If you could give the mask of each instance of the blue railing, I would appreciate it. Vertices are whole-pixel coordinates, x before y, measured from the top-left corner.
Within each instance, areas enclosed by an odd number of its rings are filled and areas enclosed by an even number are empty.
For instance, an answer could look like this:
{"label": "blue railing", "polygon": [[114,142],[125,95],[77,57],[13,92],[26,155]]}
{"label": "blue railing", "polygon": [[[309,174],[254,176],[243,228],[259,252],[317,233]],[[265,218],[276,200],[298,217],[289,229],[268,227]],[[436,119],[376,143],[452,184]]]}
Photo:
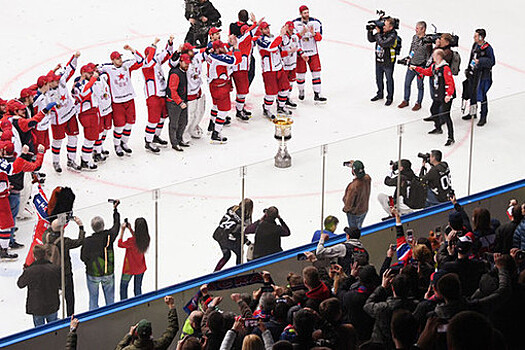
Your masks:
{"label": "blue railing", "polygon": [[[190,280],[119,302],[77,315],[80,322],[84,322],[129,308],[156,300],[166,295],[174,294],[218,280],[254,270],[267,265],[285,260],[297,256],[297,254],[316,249],[318,243],[311,243],[285,251],[277,253],[217,272]],[[63,319],[42,326],[17,333],[0,339],[0,348],[17,343],[64,328],[69,326],[69,319]],[[504,193],[525,187],[525,179],[524,179],[459,199],[458,202],[463,205],[482,200]],[[447,202],[436,206],[409,214],[403,216],[404,223],[413,221],[447,211],[453,208],[452,204]],[[362,228],[362,235],[367,235],[382,230],[394,227],[395,223],[393,219]],[[345,241],[345,235],[341,234],[329,241],[327,245],[337,244]]]}

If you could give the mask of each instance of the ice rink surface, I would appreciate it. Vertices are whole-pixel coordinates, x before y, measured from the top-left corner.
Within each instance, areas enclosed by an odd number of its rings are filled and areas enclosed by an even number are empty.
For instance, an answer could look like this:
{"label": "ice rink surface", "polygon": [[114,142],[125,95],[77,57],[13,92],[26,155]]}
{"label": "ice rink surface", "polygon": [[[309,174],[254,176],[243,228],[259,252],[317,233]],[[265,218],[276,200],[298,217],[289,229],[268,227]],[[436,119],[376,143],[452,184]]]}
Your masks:
{"label": "ice rink surface", "polygon": [[[298,17],[298,6],[308,4],[311,15],[323,22],[323,40],[319,46],[322,68],[322,90],[329,104],[314,106],[309,73],[306,100],[294,111],[293,138],[288,145],[294,164],[290,169],[275,169],[272,159],[277,150],[272,124],[261,116],[263,91],[259,57],[256,51],[256,76],[246,103],[254,114],[249,123],[241,123],[230,113],[234,123],[222,132],[230,141],[224,145],[211,145],[207,137],[193,142],[182,154],[165,148],[159,156],[145,153],[143,140],[146,114],[142,71],[135,71],[132,76],[136,93],[137,121],[131,136],[132,157],[117,159],[112,150],[112,137],[108,137],[104,148],[111,150],[110,158],[96,172],[78,174],[65,171],[58,176],[53,170],[47,154],[44,169],[47,174],[45,189],[48,196],[56,186],[70,186],[76,194],[75,213],[88,226],[92,216],[102,215],[110,227],[111,211],[107,198],[123,198],[120,209],[123,218],[145,217],[150,225],[150,234],[154,235],[155,209],[152,190],[161,188],[158,204],[159,288],[211,272],[221,255],[218,244],[210,237],[226,209],[241,200],[240,166],[246,165],[245,195],[255,200],[254,219],[260,218],[264,208],[275,204],[292,231],[291,237],[282,239],[284,249],[307,243],[321,222],[321,145],[327,144],[325,215],[335,215],[341,220],[339,234],[346,223],[342,201],[345,187],[351,180],[350,170],[341,166],[344,160],[361,159],[373,180],[370,209],[364,225],[375,223],[385,216],[376,199],[378,192],[394,193],[382,184],[390,162],[398,156],[397,124],[404,123],[402,154],[413,162],[415,171],[419,170],[418,152],[442,149],[451,168],[453,185],[459,198],[466,195],[471,124],[460,119],[460,98],[454,100],[452,116],[455,124],[456,144],[445,149],[446,135],[426,135],[432,126],[423,122],[431,103],[426,80],[423,109],[418,112],[395,107],[402,101],[405,67],[396,64],[394,104],[389,107],[368,101],[375,93],[373,44],[367,43],[365,27],[367,21],[376,18],[375,9],[382,9],[401,20],[399,34],[403,39],[402,57],[408,53],[415,23],[420,20],[435,24],[439,31],[459,34],[462,68],[466,67],[474,29],[482,27],[488,31],[487,41],[494,47],[497,63],[493,70],[494,83],[489,93],[489,120],[484,128],[474,127],[472,193],[523,178],[524,171],[521,142],[525,128],[523,107],[525,84],[524,47],[518,43],[511,24],[520,22],[524,4],[518,1],[492,2],[442,0],[437,4],[412,0],[398,1],[257,1],[249,0],[241,4],[258,18],[265,16],[275,34],[286,21]],[[109,54],[127,44],[142,51],[158,35],[164,43],[172,33],[177,44],[183,41],[188,25],[184,17],[183,1],[56,1],[37,2],[32,0],[20,5],[8,4],[1,16],[3,63],[0,67],[0,96],[5,99],[16,97],[21,89],[35,83],[38,76],[46,73],[58,63],[65,64],[76,49],[80,51],[79,67],[89,62],[102,63],[109,61]],[[15,286],[31,240],[34,220],[19,222],[18,240],[27,245],[17,262],[0,262],[0,314],[9,315],[0,332],[0,337],[32,327],[31,317],[25,314],[25,291]],[[88,301],[84,270],[78,251],[72,251],[77,313],[87,310]],[[221,13],[224,31],[236,18],[240,2],[213,1]],[[143,291],[153,291],[155,244],[154,240],[147,255],[148,270],[144,277]],[[115,244],[116,300],[124,254]],[[459,97],[464,76],[461,72],[455,79]],[[65,232],[70,237],[76,237],[76,229],[72,223]],[[207,127],[209,103],[202,126]],[[417,91],[413,83],[412,106]],[[390,238],[385,237],[385,250]],[[234,263],[233,256],[227,267]]]}

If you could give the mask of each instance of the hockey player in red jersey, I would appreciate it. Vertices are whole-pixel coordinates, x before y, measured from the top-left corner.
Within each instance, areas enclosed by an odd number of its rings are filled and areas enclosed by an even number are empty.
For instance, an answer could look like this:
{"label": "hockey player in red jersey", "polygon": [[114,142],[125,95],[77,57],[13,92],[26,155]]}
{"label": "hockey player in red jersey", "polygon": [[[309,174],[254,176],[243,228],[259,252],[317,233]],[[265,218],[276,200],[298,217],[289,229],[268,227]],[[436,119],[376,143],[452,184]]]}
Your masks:
{"label": "hockey player in red jersey", "polygon": [[322,25],[320,21],[310,16],[308,7],[303,5],[299,8],[300,16],[293,21],[296,32],[301,41],[301,45],[304,55],[297,57],[297,81],[299,93],[299,99],[304,101],[305,93],[305,78],[308,65],[312,75],[312,82],[314,94],[314,101],[317,103],[325,103],[327,99],[321,96],[321,66],[318,51],[317,42],[322,41]]}
{"label": "hockey player in red jersey", "polygon": [[118,157],[124,156],[124,151],[131,154],[131,151],[127,145],[131,133],[132,127],[135,123],[136,116],[134,99],[135,95],[131,80],[131,72],[140,68],[143,63],[143,58],[140,53],[128,45],[124,45],[124,50],[130,51],[134,55],[134,59],[126,60],[122,60],[122,54],[117,51],[112,52],[110,56],[112,63],[104,64],[99,67],[100,71],[108,75],[112,102],[112,113],[114,129],[113,135],[115,151]]}
{"label": "hockey player in red jersey", "polygon": [[146,124],[145,139],[145,149],[157,154],[160,150],[153,142],[163,146],[167,146],[167,141],[161,139],[160,137],[164,123],[168,115],[166,105],[166,93],[167,83],[162,69],[162,65],[169,60],[174,51],[173,44],[174,37],[171,35],[165,48],[161,50],[157,50],[157,43],[161,40],[158,38],[155,39],[154,43],[145,49],[145,58],[142,70],[145,81],[145,93],[148,112],[148,120]]}
{"label": "hockey player in red jersey", "polygon": [[283,69],[283,65],[282,56],[286,56],[293,52],[297,52],[298,48],[291,49],[290,52],[279,49],[283,39],[283,37],[286,33],[286,28],[282,26],[280,35],[276,37],[270,34],[270,28],[268,22],[261,22],[259,26],[262,35],[256,41],[261,57],[262,70],[265,89],[265,94],[263,108],[263,115],[270,119],[276,119],[271,109],[277,94],[278,100],[277,114],[288,115],[292,112],[285,107],[290,87],[287,75]]}

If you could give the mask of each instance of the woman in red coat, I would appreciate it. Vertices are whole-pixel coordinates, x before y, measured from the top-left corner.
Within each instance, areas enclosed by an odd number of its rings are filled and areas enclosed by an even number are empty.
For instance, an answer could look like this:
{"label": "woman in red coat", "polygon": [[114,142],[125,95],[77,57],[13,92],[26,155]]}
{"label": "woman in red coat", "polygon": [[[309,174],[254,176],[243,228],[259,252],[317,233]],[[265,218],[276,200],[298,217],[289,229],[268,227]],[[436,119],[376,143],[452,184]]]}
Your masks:
{"label": "woman in red coat", "polygon": [[[133,230],[129,222],[125,221],[121,228],[121,231],[118,242],[118,247],[126,249],[120,287],[120,297],[122,301],[128,298],[128,286],[131,279],[134,275],[134,295],[137,296],[142,294],[141,288],[144,273],[147,269],[144,255],[148,248],[150,243],[150,236],[149,236],[147,223],[144,218],[137,218],[135,221],[135,230]],[[132,236],[123,242],[123,238],[126,227],[131,232]]]}

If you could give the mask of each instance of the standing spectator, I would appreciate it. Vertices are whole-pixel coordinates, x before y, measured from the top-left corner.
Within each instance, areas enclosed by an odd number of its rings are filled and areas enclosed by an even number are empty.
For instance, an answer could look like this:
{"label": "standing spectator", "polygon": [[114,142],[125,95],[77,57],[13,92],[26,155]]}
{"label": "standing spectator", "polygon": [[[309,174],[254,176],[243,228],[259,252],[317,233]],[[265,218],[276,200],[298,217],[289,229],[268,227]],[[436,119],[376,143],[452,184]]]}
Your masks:
{"label": "standing spectator", "polygon": [[[290,236],[290,230],[284,221],[280,216],[277,208],[273,206],[264,210],[264,214],[262,218],[253,223],[246,228],[245,234],[251,234],[255,233],[253,259],[255,259],[268,255],[282,251],[281,244],[281,237]],[[275,220],[279,221],[280,225],[276,224]]]}
{"label": "standing spectator", "polygon": [[26,313],[32,315],[35,327],[57,320],[57,313],[60,304],[59,299],[59,290],[61,282],[60,271],[60,267],[54,265],[46,259],[46,252],[43,246],[38,245],[33,248],[33,253],[35,261],[31,266],[27,267],[19,278],[17,284],[19,288],[28,288],[26,304]]}
{"label": "standing spectator", "polygon": [[405,310],[396,310],[393,314],[391,322],[391,328],[392,338],[395,345],[395,350],[406,350],[411,349],[413,345],[417,339],[418,329],[418,325],[415,318],[409,311]]}
{"label": "standing spectator", "polygon": [[324,244],[329,238],[328,234],[322,234],[316,250],[316,255],[318,259],[326,258],[327,259],[331,259],[338,258],[338,264],[342,266],[345,273],[350,275],[350,270],[355,261],[360,266],[368,265],[369,259],[369,255],[365,248],[360,240],[361,232],[358,228],[354,227],[352,228],[345,228],[345,231],[347,240],[343,243],[338,244],[330,247],[325,247]]}
{"label": "standing spectator", "polygon": [[445,55],[444,51],[439,49],[434,51],[433,56],[434,62],[431,67],[427,68],[417,67],[411,65],[410,68],[420,74],[428,76],[433,76],[434,89],[433,98],[433,103],[431,107],[431,114],[434,118],[434,129],[428,133],[431,134],[442,134],[441,126],[446,123],[448,132],[448,139],[445,146],[450,146],[455,142],[454,137],[454,133],[452,120],[450,116],[450,111],[453,99],[456,95],[454,81],[451,70],[448,64],[445,60]]}
{"label": "standing spectator", "polygon": [[179,329],[178,320],[175,304],[172,296],[167,296],[163,299],[169,308],[168,319],[168,326],[160,338],[153,339],[152,334],[152,326],[150,321],[143,319],[135,325],[131,327],[129,333],[124,336],[117,346],[115,350],[164,350],[169,348]]}
{"label": "standing spectator", "polygon": [[331,238],[336,237],[335,231],[336,231],[339,220],[334,216],[330,216],[325,217],[324,224],[324,229],[322,232],[319,230],[315,231],[312,238],[312,243],[317,242],[318,242],[321,237],[321,234],[326,234]]}
{"label": "standing spectator", "polygon": [[522,213],[522,208],[518,205],[513,205],[511,211],[510,217],[511,221],[501,225],[496,231],[495,245],[494,252],[505,254],[509,254],[510,250],[513,246],[513,241],[516,229],[524,217]]}
{"label": "standing spectator", "polygon": [[208,40],[207,34],[211,27],[220,27],[221,23],[220,19],[221,15],[209,0],[185,0],[186,5],[185,14],[186,19],[190,22],[190,27],[184,41],[189,43],[199,48],[206,47]]}
{"label": "standing spectator", "polygon": [[481,107],[480,120],[477,125],[482,126],[486,124],[488,109],[487,93],[492,84],[492,68],[495,64],[495,58],[492,46],[485,41],[486,35],[485,29],[476,29],[474,36],[474,43],[472,47],[469,60],[469,64],[466,71],[467,81],[466,86],[470,94],[470,113],[461,118],[465,120],[469,120],[476,117],[477,111],[477,103],[481,101]]}
{"label": "standing spectator", "polygon": [[[85,236],[85,232],[83,224],[79,218],[75,216],[73,219],[79,228],[78,239],[71,239],[67,237],[64,237],[64,260],[65,282],[65,296],[67,315],[68,316],[74,315],[74,307],[75,303],[72,267],[70,254],[70,250],[82,246]],[[50,227],[44,232],[43,237],[44,238],[43,243],[45,244],[57,246],[59,253],[61,248],[61,241],[60,224],[58,218],[52,222]]]}
{"label": "standing spectator", "polygon": [[393,18],[386,19],[382,28],[376,27],[374,35],[374,29],[368,31],[368,41],[376,43],[375,51],[376,65],[376,82],[378,90],[376,96],[370,100],[374,102],[383,99],[384,95],[384,89],[383,76],[386,76],[387,92],[386,106],[390,106],[393,100],[394,88],[393,74],[396,57],[396,49],[399,45],[399,41],[396,30],[394,28],[395,23]]}
{"label": "standing spectator", "polygon": [[114,257],[113,244],[118,234],[120,225],[120,215],[117,208],[121,201],[116,200],[113,204],[114,211],[113,214],[113,226],[108,230],[104,230],[104,220],[99,216],[94,217],[90,223],[94,232],[90,237],[85,238],[83,246],[81,250],[81,260],[86,264],[86,278],[89,295],[89,311],[98,308],[99,285],[101,283],[106,303],[106,305],[114,303]]}
{"label": "standing spectator", "polygon": [[[513,247],[521,250],[525,250],[525,219],[522,218],[520,223],[519,224],[516,228],[513,237]],[[521,210],[522,216],[525,216],[525,203],[521,204]]]}
{"label": "standing spectator", "polygon": [[[127,220],[122,225],[120,235],[118,241],[118,247],[126,249],[120,286],[120,299],[124,300],[128,298],[128,285],[132,277],[134,277],[134,295],[137,296],[142,294],[142,290],[141,290],[144,273],[147,269],[144,255],[149,247],[150,239],[147,223],[145,219],[141,217],[135,220],[135,229],[133,229]],[[126,228],[131,232],[132,236],[125,241],[123,241],[123,236]]]}
{"label": "standing spectator", "polygon": [[188,120],[187,105],[188,101],[187,92],[187,74],[186,74],[188,67],[191,62],[191,57],[187,54],[182,54],[180,57],[180,64],[176,67],[170,69],[168,80],[168,88],[166,92],[166,104],[168,112],[169,122],[169,136],[172,148],[178,151],[183,151],[182,147],[186,147],[190,145],[183,142],[183,134],[187,124]]}
{"label": "standing spectator", "polygon": [[[424,39],[427,25],[425,21],[421,21],[416,24],[415,32],[417,33],[413,36],[408,59],[409,57],[409,64],[415,66],[424,67],[430,56],[432,49],[432,43],[424,43]],[[399,108],[404,108],[409,106],[411,91],[411,86],[413,81],[417,76],[417,82],[418,94],[417,101],[412,110],[417,111],[421,109],[421,105],[424,95],[424,76],[418,76],[412,69],[407,69],[405,81],[404,99],[398,107]]]}
{"label": "standing spectator", "polygon": [[304,282],[304,285],[309,289],[306,293],[307,299],[304,306],[309,307],[317,311],[319,310],[319,306],[321,302],[331,297],[332,295],[329,288],[321,281],[319,271],[316,267],[312,266],[308,266],[303,269],[302,273]]}
{"label": "standing spectator", "polygon": [[348,224],[350,228],[357,228],[361,229],[364,220],[368,211],[371,186],[371,177],[365,173],[364,166],[362,162],[358,160],[348,162],[348,165],[351,167],[354,178],[352,182],[347,186],[343,199],[344,205],[343,212],[345,212],[348,220]]}

